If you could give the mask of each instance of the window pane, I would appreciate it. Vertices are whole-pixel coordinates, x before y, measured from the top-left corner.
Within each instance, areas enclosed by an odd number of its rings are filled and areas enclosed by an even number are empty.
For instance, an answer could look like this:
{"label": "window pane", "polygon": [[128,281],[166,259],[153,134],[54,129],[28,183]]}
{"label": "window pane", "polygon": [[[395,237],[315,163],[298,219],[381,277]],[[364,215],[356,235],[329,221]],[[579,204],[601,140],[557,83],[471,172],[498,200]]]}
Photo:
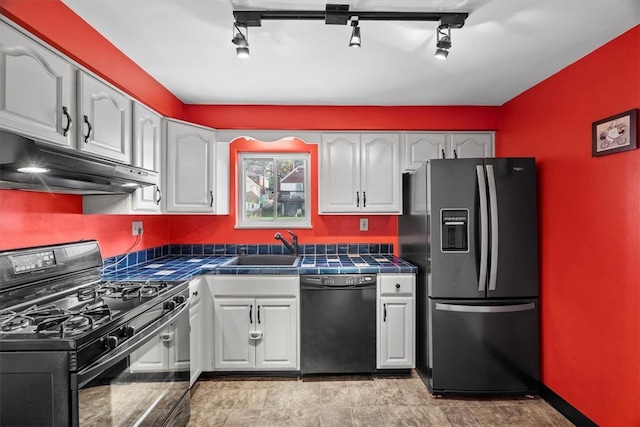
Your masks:
{"label": "window pane", "polygon": [[278,180],[279,187],[277,190],[278,197],[277,202],[277,215],[279,219],[305,221],[305,199],[305,187],[306,169],[304,160],[287,159],[277,160]]}
{"label": "window pane", "polygon": [[275,193],[273,175],[274,164],[273,159],[245,159],[245,218],[249,220],[254,220],[261,221],[274,219],[274,201]]}

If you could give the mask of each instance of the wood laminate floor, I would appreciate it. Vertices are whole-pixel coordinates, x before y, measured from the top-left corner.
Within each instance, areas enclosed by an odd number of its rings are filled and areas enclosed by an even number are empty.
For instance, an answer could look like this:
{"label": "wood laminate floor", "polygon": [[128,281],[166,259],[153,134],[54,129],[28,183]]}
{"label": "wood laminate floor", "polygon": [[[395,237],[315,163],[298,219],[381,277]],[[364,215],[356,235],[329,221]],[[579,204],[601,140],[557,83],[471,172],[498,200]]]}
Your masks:
{"label": "wood laminate floor", "polygon": [[437,397],[430,394],[416,373],[409,377],[379,377],[371,378],[349,377],[322,377],[309,380],[292,379],[244,378],[203,379],[197,382],[191,390],[191,419],[188,427],[213,426],[337,426],[341,427],[352,426],[518,426],[573,426],[569,421],[539,397]]}

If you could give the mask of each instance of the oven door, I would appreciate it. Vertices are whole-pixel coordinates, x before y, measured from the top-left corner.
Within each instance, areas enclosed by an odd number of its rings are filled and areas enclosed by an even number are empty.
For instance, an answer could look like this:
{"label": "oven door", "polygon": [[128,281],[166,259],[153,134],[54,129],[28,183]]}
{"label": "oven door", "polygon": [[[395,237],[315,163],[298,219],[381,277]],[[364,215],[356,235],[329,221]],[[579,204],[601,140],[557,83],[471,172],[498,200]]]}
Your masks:
{"label": "oven door", "polygon": [[[190,355],[188,301],[185,304],[144,328],[115,351],[78,373],[71,381],[76,384],[77,392],[71,394],[77,401],[73,424],[83,426],[114,426],[118,425],[143,426],[159,426],[167,424],[182,426],[187,424],[190,412],[189,405]],[[144,315],[154,315],[148,312]]]}

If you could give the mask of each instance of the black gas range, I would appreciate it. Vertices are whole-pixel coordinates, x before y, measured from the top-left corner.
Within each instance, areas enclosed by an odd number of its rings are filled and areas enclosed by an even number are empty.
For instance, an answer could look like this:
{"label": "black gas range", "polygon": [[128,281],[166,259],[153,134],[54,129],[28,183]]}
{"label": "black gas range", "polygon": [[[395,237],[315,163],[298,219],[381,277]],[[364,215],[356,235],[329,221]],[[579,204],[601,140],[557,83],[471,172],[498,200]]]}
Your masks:
{"label": "black gas range", "polygon": [[[101,280],[102,258],[97,241],[78,242],[0,252],[0,425],[185,425],[189,416],[188,283],[179,281],[115,282]],[[164,366],[155,365],[148,371],[139,361],[167,351],[180,352],[180,363]],[[128,388],[135,393],[126,405],[115,394],[126,392]],[[166,336],[175,337],[175,341],[167,342]]]}

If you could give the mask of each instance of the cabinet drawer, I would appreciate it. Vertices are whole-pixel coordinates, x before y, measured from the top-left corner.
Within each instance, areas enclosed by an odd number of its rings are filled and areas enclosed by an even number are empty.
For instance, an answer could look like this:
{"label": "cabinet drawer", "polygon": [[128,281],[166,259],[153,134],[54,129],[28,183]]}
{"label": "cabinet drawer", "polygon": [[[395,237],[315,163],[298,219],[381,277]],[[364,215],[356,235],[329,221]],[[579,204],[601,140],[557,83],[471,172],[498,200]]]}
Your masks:
{"label": "cabinet drawer", "polygon": [[414,274],[407,274],[405,275],[388,275],[390,276],[379,275],[380,295],[413,295],[414,291]]}

